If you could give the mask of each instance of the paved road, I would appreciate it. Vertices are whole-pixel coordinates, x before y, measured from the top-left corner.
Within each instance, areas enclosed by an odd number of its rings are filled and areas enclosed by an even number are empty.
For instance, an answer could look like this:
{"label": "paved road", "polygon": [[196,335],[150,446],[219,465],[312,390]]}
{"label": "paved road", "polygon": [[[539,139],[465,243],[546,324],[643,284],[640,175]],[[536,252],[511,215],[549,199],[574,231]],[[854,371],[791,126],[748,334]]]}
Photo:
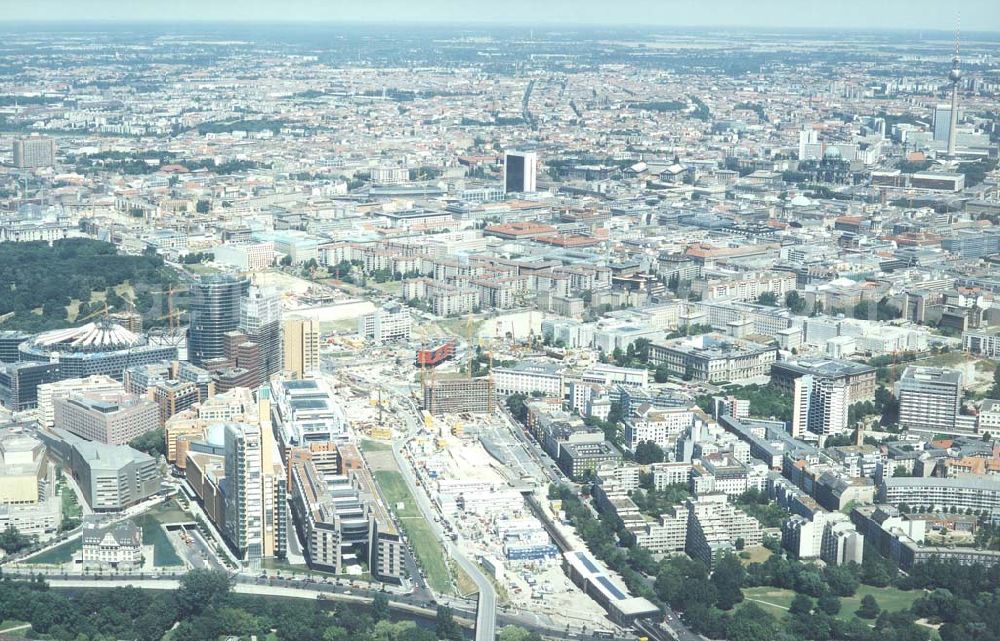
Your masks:
{"label": "paved road", "polygon": [[[426,493],[417,486],[412,467],[403,454],[403,446],[406,440],[395,440],[392,447],[394,457],[404,479],[428,523],[439,540],[443,542],[448,553],[456,562],[475,582],[479,591],[475,630],[477,641],[494,641],[496,637],[496,620],[497,598],[495,588],[476,563],[468,559],[460,549],[449,540],[439,523],[435,521],[436,512],[427,497]],[[404,410],[400,412],[406,423],[408,435],[416,434],[416,427],[419,423],[419,416],[411,399],[406,399],[406,404],[410,411]]]}
{"label": "paved road", "polygon": [[[301,580],[287,580],[272,576],[266,580],[237,574],[233,592],[263,596],[272,595],[314,600],[323,599],[368,604],[377,592],[343,584],[308,582]],[[108,575],[66,576],[46,576],[45,580],[54,588],[132,587],[151,590],[176,590],[180,583],[178,579],[166,576],[160,578],[144,575],[129,577]],[[581,641],[601,641],[597,637],[550,626],[528,616],[507,614],[501,617],[505,624],[513,624],[552,638]],[[411,595],[387,593],[391,608],[430,619],[436,617],[436,607]],[[478,619],[477,609],[458,599],[440,598],[438,602],[446,604],[454,610],[457,619],[471,623],[474,617]],[[7,570],[5,574],[18,574]]]}

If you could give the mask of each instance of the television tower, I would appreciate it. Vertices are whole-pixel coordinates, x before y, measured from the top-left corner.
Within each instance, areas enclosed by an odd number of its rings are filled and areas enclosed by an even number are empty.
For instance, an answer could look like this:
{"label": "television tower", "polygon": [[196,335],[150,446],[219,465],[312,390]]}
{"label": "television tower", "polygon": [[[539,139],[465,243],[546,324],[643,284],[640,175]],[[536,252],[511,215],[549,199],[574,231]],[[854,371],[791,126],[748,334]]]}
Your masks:
{"label": "television tower", "polygon": [[952,67],[948,74],[949,81],[951,82],[951,102],[950,119],[947,146],[947,154],[948,158],[954,158],[957,134],[958,114],[958,85],[961,79],[961,72],[959,67],[960,59],[959,55],[960,49],[960,17],[959,24],[956,31],[955,52],[952,62]]}

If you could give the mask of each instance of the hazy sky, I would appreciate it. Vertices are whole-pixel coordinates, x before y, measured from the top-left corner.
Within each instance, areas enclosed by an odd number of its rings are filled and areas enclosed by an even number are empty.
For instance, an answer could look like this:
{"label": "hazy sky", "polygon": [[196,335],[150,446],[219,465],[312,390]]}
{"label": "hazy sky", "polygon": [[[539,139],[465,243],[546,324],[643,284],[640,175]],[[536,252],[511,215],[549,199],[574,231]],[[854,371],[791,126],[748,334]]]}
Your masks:
{"label": "hazy sky", "polygon": [[0,20],[79,20],[156,21],[223,20],[276,21],[460,22],[608,24],[699,26],[912,28],[953,30],[959,9],[965,29],[1000,31],[1000,0],[627,0],[623,1],[607,0],[0,0]]}

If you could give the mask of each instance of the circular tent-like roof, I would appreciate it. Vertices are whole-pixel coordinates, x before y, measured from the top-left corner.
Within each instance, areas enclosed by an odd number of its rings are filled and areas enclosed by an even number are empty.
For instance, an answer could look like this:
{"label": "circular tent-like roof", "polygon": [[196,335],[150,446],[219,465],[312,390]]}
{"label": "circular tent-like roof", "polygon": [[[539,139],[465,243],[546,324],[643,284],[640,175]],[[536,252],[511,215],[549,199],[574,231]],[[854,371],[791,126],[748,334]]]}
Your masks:
{"label": "circular tent-like roof", "polygon": [[49,351],[59,350],[92,351],[108,351],[127,348],[143,344],[142,337],[115,323],[106,321],[88,323],[79,327],[48,331],[40,334],[33,341],[34,347]]}

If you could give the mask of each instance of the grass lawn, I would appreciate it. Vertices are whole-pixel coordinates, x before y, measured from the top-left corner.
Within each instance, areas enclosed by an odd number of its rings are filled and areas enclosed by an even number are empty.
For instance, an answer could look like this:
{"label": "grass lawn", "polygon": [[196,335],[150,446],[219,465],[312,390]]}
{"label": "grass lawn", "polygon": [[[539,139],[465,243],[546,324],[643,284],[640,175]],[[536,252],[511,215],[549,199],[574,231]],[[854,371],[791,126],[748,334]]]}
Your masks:
{"label": "grass lawn", "polygon": [[315,570],[309,570],[308,566],[304,564],[294,564],[281,559],[268,558],[261,561],[261,568],[263,569],[279,571],[283,573],[305,573],[309,572],[314,573],[321,574],[322,572]]}
{"label": "grass lawn", "polygon": [[997,361],[987,360],[978,360],[975,364],[976,371],[987,373],[993,373],[997,369],[998,365]]}
{"label": "grass lawn", "polygon": [[751,546],[753,547],[748,547],[743,551],[749,553],[750,557],[747,559],[740,559],[744,566],[754,563],[763,563],[774,554],[768,548],[761,546]]}
{"label": "grass lawn", "polygon": [[28,564],[63,564],[72,560],[73,554],[81,550],[82,546],[81,539],[77,539],[63,543],[57,546],[30,558],[22,562]]}
{"label": "grass lawn", "polygon": [[390,444],[363,438],[359,443],[360,449],[364,452],[386,452],[391,450],[391,446]]}
{"label": "grass lawn", "polygon": [[196,275],[208,275],[218,273],[220,270],[214,267],[201,263],[194,264],[184,264],[184,270]]}
{"label": "grass lawn", "polygon": [[420,562],[426,574],[428,583],[437,592],[452,593],[452,586],[442,547],[419,509],[402,476],[398,471],[376,470],[373,475],[391,509],[395,512],[409,540],[409,543]]}
{"label": "grass lawn", "polygon": [[924,360],[919,364],[923,365],[926,364],[931,366],[940,367],[947,367],[959,365],[969,361],[975,360],[975,357],[969,355],[963,352],[947,352],[932,356]]}
{"label": "grass lawn", "polygon": [[0,632],[4,632],[3,631],[13,627],[17,627],[28,624],[27,622],[14,619],[8,619],[0,621]]}
{"label": "grass lawn", "polygon": [[19,627],[19,629],[10,629],[10,628],[27,625],[25,622],[13,621],[5,621],[0,624],[0,633],[6,638],[25,638],[31,630],[30,626],[28,627]]}
{"label": "grass lawn", "polygon": [[[468,333],[468,321],[464,316],[457,318],[450,318],[439,321],[438,325],[448,333],[461,338],[466,338]],[[485,321],[480,320],[473,320],[471,329],[473,342],[475,342],[477,334]]]}
{"label": "grass lawn", "polygon": [[909,609],[915,600],[923,596],[923,592],[919,590],[902,591],[892,587],[880,588],[863,585],[858,588],[854,596],[841,599],[842,605],[842,610],[849,610],[852,614],[858,608],[863,597],[870,594],[876,599],[881,609],[892,612]]}
{"label": "grass lawn", "polygon": [[[841,610],[835,617],[846,621],[854,617],[863,597],[869,594],[875,597],[881,609],[891,612],[909,609],[912,603],[923,594],[920,590],[904,591],[891,587],[881,588],[863,585],[858,588],[854,596],[848,597],[841,597]],[[745,600],[753,602],[779,619],[786,614],[795,595],[793,591],[765,586],[743,589]]]}
{"label": "grass lawn", "polygon": [[183,566],[183,562],[169,541],[156,515],[150,514],[144,514],[134,519],[135,524],[142,530],[142,541],[144,545],[151,545],[153,549],[153,564],[158,567]]}
{"label": "grass lawn", "polygon": [[381,283],[377,283],[373,281],[369,281],[369,284],[375,289],[386,294],[393,295],[399,295],[403,284],[399,281],[388,281]]}
{"label": "grass lawn", "polygon": [[448,564],[451,572],[455,577],[455,582],[458,590],[461,595],[470,595],[478,592],[478,587],[474,580],[460,567],[453,561],[449,560]]}

